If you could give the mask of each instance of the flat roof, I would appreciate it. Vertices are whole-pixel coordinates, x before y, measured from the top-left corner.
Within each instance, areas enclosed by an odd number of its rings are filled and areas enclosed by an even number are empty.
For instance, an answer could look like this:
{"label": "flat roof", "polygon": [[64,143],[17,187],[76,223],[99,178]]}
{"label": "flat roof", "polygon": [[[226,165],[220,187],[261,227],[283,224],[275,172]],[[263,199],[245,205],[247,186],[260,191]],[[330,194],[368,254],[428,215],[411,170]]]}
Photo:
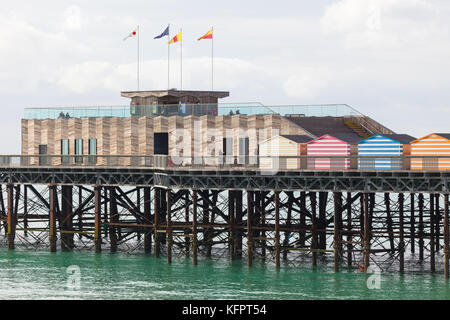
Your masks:
{"label": "flat roof", "polygon": [[205,97],[211,97],[224,98],[229,96],[229,91],[204,91],[184,90],[170,89],[168,90],[157,90],[135,91],[122,91],[121,94],[122,97],[132,98],[135,97],[152,97],[150,96],[159,97],[170,96],[181,97],[186,96]]}

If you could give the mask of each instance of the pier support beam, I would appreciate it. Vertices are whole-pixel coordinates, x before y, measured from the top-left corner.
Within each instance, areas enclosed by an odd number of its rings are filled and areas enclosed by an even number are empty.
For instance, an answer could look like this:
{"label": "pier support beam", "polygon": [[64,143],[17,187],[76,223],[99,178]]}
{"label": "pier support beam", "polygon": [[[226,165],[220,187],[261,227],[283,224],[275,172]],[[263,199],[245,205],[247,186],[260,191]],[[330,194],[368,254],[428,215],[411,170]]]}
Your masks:
{"label": "pier support beam", "polygon": [[228,194],[228,221],[230,228],[229,227],[228,244],[229,250],[230,260],[234,260],[235,258],[235,227],[234,223],[235,209],[235,191],[229,189]]}
{"label": "pier support beam", "polygon": [[312,260],[312,264],[313,266],[317,266],[317,251],[318,247],[317,242],[318,244],[317,233],[317,216],[316,218],[317,206],[316,193],[314,192],[310,192],[311,212],[311,240]]}
{"label": "pier support beam", "polygon": [[7,222],[7,233],[8,249],[13,249],[15,248],[14,244],[16,228],[17,218],[15,215],[14,204],[14,188],[13,184],[8,184],[6,188],[7,190],[7,202],[8,206],[7,211],[8,209]]}
{"label": "pier support beam", "polygon": [[362,201],[363,207],[362,205],[363,213],[363,224],[364,228],[363,231],[363,242],[364,268],[364,272],[367,272],[370,262],[370,242],[369,211],[369,207],[368,203],[369,195],[368,193],[363,193],[362,196]]}
{"label": "pier support beam", "polygon": [[435,216],[434,211],[435,207],[434,204],[434,200],[435,198],[433,194],[430,194],[430,245],[430,268],[433,273],[435,270],[435,242],[434,244],[435,238]]}
{"label": "pier support beam", "polygon": [[102,187],[97,185],[94,188],[94,252],[96,253],[100,253],[101,251],[101,243],[102,239],[101,230],[101,193]]}
{"label": "pier support beam", "polygon": [[167,241],[166,245],[167,261],[168,264],[171,264],[172,260],[172,250],[173,238],[171,226],[172,222],[171,221],[172,211],[171,213],[172,201],[172,193],[170,189],[166,189],[166,210],[167,208],[166,215],[166,233]]}
{"label": "pier support beam", "polygon": [[448,226],[448,213],[449,215],[448,208],[449,210],[448,194],[447,194],[445,195],[444,196],[444,275],[445,279],[449,279],[449,255],[450,238]]}
{"label": "pier support beam", "polygon": [[252,226],[252,222],[254,210],[254,192],[252,191],[247,191],[247,240],[248,266],[250,267],[252,266],[253,256],[253,251]]}
{"label": "pier support beam", "polygon": [[[150,224],[152,223],[151,212],[151,191],[150,187],[144,187],[144,223],[146,224]],[[148,227],[145,227],[144,240],[144,252],[147,253],[151,253],[152,247],[152,229]]]}
{"label": "pier support beam", "polygon": [[[243,221],[243,209],[242,211],[243,205],[243,191],[239,190],[235,192],[236,199],[235,212],[236,216],[235,217],[235,224],[237,225],[241,225]],[[236,236],[235,241],[236,241],[235,250],[235,256],[238,258],[242,258],[242,241],[243,233],[242,229],[238,229],[236,232]]]}
{"label": "pier support beam", "polygon": [[405,249],[404,238],[404,195],[405,194],[401,193],[398,195],[399,207],[399,243],[398,247],[399,253],[399,266],[400,272],[404,272],[404,253]]}
{"label": "pier support beam", "polygon": [[61,211],[60,226],[61,234],[60,232],[61,245],[61,249],[71,251],[74,247],[74,234],[72,233],[73,229],[73,205],[72,201],[73,197],[73,190],[72,186],[63,185],[61,188]]}
{"label": "pier support beam", "polygon": [[56,185],[50,185],[49,188],[49,236],[50,252],[56,252],[56,244],[57,240],[56,231],[56,226],[57,204],[57,189]]}
{"label": "pier support beam", "polygon": [[352,266],[353,259],[352,256],[353,247],[352,240],[353,242],[352,231],[352,199],[351,192],[347,192],[347,202],[346,200],[347,209],[346,222],[347,236],[346,241],[347,239],[347,267],[350,269]]}
{"label": "pier support beam", "polygon": [[279,229],[280,207],[280,201],[279,197],[280,193],[279,191],[275,191],[274,197],[275,207],[275,249],[274,247],[275,253],[275,262],[276,268],[280,268],[280,233]]}
{"label": "pier support beam", "polygon": [[160,252],[160,239],[158,227],[160,216],[161,205],[160,196],[160,189],[156,187],[154,189],[154,229],[153,227],[154,233],[154,254],[156,258],[159,258]]}
{"label": "pier support beam", "polygon": [[449,248],[450,243],[449,228],[449,195],[447,194],[445,195],[444,196],[444,246],[444,275],[445,279],[449,278]]}
{"label": "pier support beam", "polygon": [[418,202],[419,216],[418,235],[419,239],[418,243],[419,247],[419,261],[423,261],[424,259],[424,222],[423,218],[424,208],[424,197],[422,193],[421,192],[418,196]]}
{"label": "pier support beam", "polygon": [[193,190],[193,196],[192,194],[193,200],[193,207],[192,236],[192,245],[193,265],[197,265],[198,246],[197,231],[197,205],[198,197],[197,190]]}
{"label": "pier support beam", "polygon": [[416,234],[415,225],[415,195],[416,194],[412,193],[410,195],[410,249],[412,254],[416,253],[415,252],[415,238]]}
{"label": "pier support beam", "polygon": [[342,194],[339,192],[334,192],[333,197],[334,195],[334,224],[333,222],[334,228],[333,240],[334,244],[333,246],[334,252],[334,271],[337,272],[339,271],[339,262],[342,249],[341,248],[341,234],[342,212]]}
{"label": "pier support beam", "polygon": [[[114,224],[119,222],[119,217],[118,213],[117,204],[116,192],[115,187],[109,187],[109,202],[110,206],[109,211],[110,216],[109,219],[110,223]],[[110,247],[110,251],[113,253],[117,251],[117,231],[116,226],[112,225],[109,228]]]}
{"label": "pier support beam", "polygon": [[[186,225],[189,225],[190,221],[190,201],[191,203],[190,196],[190,191],[188,190],[184,190],[185,200],[185,221]],[[188,258],[190,253],[190,242],[191,238],[190,233],[190,228],[185,228],[184,231],[184,235],[185,241],[184,246],[185,244],[185,257]]]}

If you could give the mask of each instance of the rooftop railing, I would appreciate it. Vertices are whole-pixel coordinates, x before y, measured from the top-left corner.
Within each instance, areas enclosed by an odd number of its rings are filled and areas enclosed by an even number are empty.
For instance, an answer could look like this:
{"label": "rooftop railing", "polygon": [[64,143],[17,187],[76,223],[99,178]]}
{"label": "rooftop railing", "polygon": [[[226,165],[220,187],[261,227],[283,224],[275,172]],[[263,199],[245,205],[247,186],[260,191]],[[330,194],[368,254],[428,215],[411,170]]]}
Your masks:
{"label": "rooftop railing", "polygon": [[84,106],[62,107],[54,107],[50,108],[40,107],[24,108],[24,119],[47,119],[70,118],[122,117],[141,116],[155,117],[158,116],[172,116],[176,115],[181,116],[223,115],[240,114],[246,115],[263,114],[279,114],[283,116],[313,117],[311,116],[321,117],[330,116],[334,117],[351,116],[361,116],[360,112],[345,104],[309,105],[263,105],[259,103],[225,103],[221,104],[183,104],[169,105],[109,106]]}
{"label": "rooftop railing", "polygon": [[210,156],[206,157],[202,156],[191,157],[158,155],[110,155],[106,156],[100,155],[0,155],[0,167],[15,167],[19,168],[34,167],[74,168],[81,167],[132,168],[174,169],[185,170],[193,169],[208,170],[260,170],[264,172],[314,170],[326,171],[339,170],[356,170],[360,171],[371,170],[446,171],[450,171],[450,156]]}

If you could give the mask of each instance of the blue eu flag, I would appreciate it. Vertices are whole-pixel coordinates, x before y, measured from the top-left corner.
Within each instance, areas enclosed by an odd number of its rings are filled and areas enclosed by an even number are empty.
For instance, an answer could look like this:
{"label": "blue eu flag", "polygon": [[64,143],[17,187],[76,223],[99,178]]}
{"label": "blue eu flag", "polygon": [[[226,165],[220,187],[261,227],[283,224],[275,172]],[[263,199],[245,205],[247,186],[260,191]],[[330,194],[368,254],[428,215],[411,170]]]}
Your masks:
{"label": "blue eu flag", "polygon": [[160,35],[155,37],[154,39],[158,39],[164,37],[164,36],[168,36],[169,34],[169,26],[167,26],[167,27]]}

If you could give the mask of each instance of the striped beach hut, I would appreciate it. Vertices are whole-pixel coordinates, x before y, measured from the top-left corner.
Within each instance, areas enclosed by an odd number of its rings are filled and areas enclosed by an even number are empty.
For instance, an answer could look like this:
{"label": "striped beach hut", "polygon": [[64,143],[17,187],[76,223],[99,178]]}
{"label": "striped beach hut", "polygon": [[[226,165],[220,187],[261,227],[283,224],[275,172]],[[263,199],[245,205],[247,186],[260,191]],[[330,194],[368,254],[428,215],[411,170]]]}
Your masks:
{"label": "striped beach hut", "polygon": [[[307,143],[308,169],[323,169],[346,170],[356,166],[356,164],[351,163],[350,158],[327,158],[323,156],[348,156],[357,154],[357,143],[361,138],[360,136],[351,134],[333,134],[335,135],[326,134]],[[313,158],[316,156],[321,158]]]}
{"label": "striped beach hut", "polygon": [[261,142],[259,145],[260,169],[268,169],[272,170],[281,169],[300,169],[302,166],[302,161],[298,156],[306,155],[306,143],[312,139],[311,137],[304,135],[277,135]]}
{"label": "striped beach hut", "polygon": [[450,170],[450,158],[443,158],[442,156],[450,157],[450,133],[431,133],[431,134],[411,142],[411,156],[427,156],[427,158],[411,158],[411,170]]}
{"label": "striped beach hut", "polygon": [[[358,168],[364,170],[369,170],[374,169],[378,170],[409,169],[409,161],[403,161],[399,158],[382,158],[383,157],[392,157],[406,155],[410,155],[410,142],[416,140],[416,138],[405,134],[376,134],[363,140],[358,143]],[[364,159],[363,156],[368,156],[372,157],[376,156],[380,156],[381,158],[370,158]]]}

